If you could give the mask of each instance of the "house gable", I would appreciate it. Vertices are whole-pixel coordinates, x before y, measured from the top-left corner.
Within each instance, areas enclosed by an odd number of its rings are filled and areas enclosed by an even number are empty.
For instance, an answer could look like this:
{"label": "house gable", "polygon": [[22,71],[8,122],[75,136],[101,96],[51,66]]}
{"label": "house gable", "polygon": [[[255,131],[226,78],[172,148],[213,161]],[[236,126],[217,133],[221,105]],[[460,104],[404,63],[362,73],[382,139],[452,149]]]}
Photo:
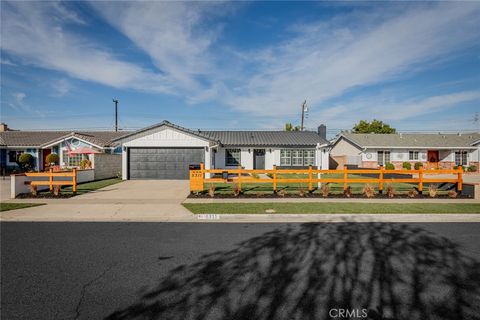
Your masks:
{"label": "house gable", "polygon": [[139,137],[132,136],[127,140],[122,144],[127,147],[202,147],[210,145],[210,141],[204,138],[184,132],[181,130],[167,126],[163,126],[149,131],[143,132]]}

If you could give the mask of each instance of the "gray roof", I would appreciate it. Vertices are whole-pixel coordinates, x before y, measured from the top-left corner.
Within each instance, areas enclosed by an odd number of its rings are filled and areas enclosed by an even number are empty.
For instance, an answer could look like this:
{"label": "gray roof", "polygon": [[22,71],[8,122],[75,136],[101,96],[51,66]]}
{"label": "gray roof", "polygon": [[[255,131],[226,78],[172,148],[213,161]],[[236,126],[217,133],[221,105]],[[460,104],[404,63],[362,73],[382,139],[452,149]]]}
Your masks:
{"label": "gray roof", "polygon": [[225,146],[312,146],[316,146],[318,143],[323,144],[329,144],[326,140],[321,138],[316,132],[308,131],[220,131],[211,131],[193,130],[176,125],[167,121],[163,121],[159,123],[139,130],[126,135],[115,140],[116,141],[128,141],[151,133],[161,127],[166,126]]}
{"label": "gray roof", "polygon": [[318,144],[328,144],[328,142],[320,137],[317,132],[309,131],[203,131],[202,134],[214,140],[220,141],[222,145],[229,146],[314,146]]}
{"label": "gray roof", "polygon": [[395,148],[407,147],[426,148],[473,148],[473,144],[480,139],[480,133],[447,134],[419,134],[415,133],[379,134],[367,134],[343,133],[340,135],[362,148],[368,147],[372,148],[376,147]]}
{"label": "gray roof", "polygon": [[0,146],[14,146],[35,147],[39,147],[53,143],[62,139],[74,136],[101,147],[111,147],[116,145],[112,140],[130,133],[130,132],[121,131],[117,132],[113,131],[83,131],[79,132],[59,131],[8,131],[4,132],[0,132]]}

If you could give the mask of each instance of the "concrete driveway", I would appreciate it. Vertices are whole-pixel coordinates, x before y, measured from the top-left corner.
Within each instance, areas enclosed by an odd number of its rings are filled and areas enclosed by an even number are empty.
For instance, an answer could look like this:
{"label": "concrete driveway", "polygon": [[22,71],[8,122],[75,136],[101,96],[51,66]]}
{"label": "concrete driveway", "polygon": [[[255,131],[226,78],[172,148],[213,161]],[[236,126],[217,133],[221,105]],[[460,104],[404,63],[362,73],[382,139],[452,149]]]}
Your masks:
{"label": "concrete driveway", "polygon": [[35,199],[31,201],[23,199],[12,200],[16,202],[45,202],[47,206],[42,206],[2,212],[0,220],[7,221],[136,221],[184,221],[194,218],[191,212],[184,208],[181,204],[189,192],[189,180],[128,180],[82,195],[68,199]]}

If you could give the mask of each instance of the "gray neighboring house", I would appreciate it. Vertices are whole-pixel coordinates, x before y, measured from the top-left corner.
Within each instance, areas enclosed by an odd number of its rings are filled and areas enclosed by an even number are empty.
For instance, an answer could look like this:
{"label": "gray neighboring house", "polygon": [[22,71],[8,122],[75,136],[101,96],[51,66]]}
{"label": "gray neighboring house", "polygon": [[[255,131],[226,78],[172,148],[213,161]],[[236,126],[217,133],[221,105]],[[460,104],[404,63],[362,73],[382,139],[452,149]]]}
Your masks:
{"label": "gray neighboring house", "polygon": [[320,126],[318,132],[310,131],[206,131],[189,129],[171,123],[167,121],[162,122],[126,135],[113,141],[122,145],[122,173],[123,179],[189,179],[189,164],[204,163],[206,169],[238,168],[240,166],[246,169],[272,169],[275,164],[279,168],[307,168],[311,165],[316,168],[328,169],[328,149],[329,143],[326,139],[326,129],[324,125]]}
{"label": "gray neighboring house", "polygon": [[343,132],[333,141],[330,152],[330,167],[334,169],[345,165],[354,165],[365,168],[376,168],[387,163],[392,163],[396,169],[401,169],[403,162],[415,163],[422,162],[426,168],[451,168],[458,165],[479,167],[480,133],[444,134],[423,134],[409,133],[387,134],[360,134]]}
{"label": "gray neighboring house", "polygon": [[49,153],[55,153],[59,155],[61,167],[78,167],[81,160],[86,159],[94,160],[94,155],[68,155],[67,142],[72,149],[83,147],[91,148],[101,153],[114,154],[120,154],[121,150],[117,143],[113,142],[113,140],[130,132],[99,131],[95,132],[85,131],[80,132],[58,131],[31,131],[11,130],[3,123],[0,132],[0,167],[10,171],[18,169],[18,157],[23,153],[28,153],[32,155],[34,160],[34,170],[41,171],[46,167],[45,160]]}

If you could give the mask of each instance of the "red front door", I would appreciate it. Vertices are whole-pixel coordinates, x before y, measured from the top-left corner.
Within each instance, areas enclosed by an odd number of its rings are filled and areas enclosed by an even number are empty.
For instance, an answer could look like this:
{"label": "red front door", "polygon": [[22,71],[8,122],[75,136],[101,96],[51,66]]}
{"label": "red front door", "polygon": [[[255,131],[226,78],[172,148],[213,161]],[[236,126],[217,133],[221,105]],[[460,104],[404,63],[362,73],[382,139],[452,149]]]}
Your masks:
{"label": "red front door", "polygon": [[46,158],[50,153],[51,155],[51,149],[43,149],[42,152],[43,165],[42,163],[41,166],[40,170],[44,170],[49,164],[46,163]]}
{"label": "red front door", "polygon": [[438,168],[439,157],[439,153],[438,151],[434,151],[430,150],[427,153],[428,168]]}

